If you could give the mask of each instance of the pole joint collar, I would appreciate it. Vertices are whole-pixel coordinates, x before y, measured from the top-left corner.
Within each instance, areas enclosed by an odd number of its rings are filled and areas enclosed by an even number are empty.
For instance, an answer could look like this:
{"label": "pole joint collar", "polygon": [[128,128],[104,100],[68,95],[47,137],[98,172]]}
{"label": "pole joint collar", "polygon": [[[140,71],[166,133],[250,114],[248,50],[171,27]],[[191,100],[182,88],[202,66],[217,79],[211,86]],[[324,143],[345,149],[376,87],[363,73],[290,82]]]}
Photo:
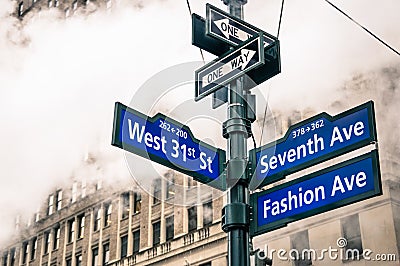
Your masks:
{"label": "pole joint collar", "polygon": [[252,136],[251,127],[251,123],[252,122],[247,119],[241,118],[231,118],[229,119],[223,123],[222,128],[223,126],[223,137],[227,139],[228,139],[230,134],[233,133],[241,133],[243,134],[248,138]]}
{"label": "pole joint collar", "polygon": [[223,231],[227,232],[233,229],[234,228],[244,228],[248,230],[250,222],[250,207],[249,205],[244,203],[237,202],[235,203],[231,203],[226,205],[222,210],[222,227]]}

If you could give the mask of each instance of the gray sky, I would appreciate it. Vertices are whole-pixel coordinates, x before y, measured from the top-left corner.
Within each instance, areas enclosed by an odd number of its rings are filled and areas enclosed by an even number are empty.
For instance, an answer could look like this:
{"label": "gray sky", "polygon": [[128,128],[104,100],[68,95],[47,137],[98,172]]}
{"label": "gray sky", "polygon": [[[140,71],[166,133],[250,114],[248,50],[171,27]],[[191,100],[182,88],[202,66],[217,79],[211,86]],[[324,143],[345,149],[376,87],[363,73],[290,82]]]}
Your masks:
{"label": "gray sky", "polygon": [[[109,12],[100,11],[88,17],[75,16],[66,20],[58,20],[54,12],[43,12],[22,28],[8,14],[14,1],[2,0],[0,4],[0,111],[0,159],[3,171],[0,177],[0,244],[9,234],[12,227],[13,216],[17,213],[32,214],[51,188],[73,176],[86,151],[91,150],[105,154],[105,162],[108,166],[105,176],[111,179],[128,174],[120,151],[110,146],[114,101],[129,103],[136,89],[155,73],[177,64],[201,59],[199,49],[191,45],[191,22],[185,0],[164,0],[140,1],[145,3],[142,8],[127,3],[133,1],[122,1]],[[368,73],[399,63],[399,56],[382,45],[322,0],[298,1],[286,1],[280,33],[282,73],[260,86],[262,92],[269,95],[271,109],[313,108],[318,111],[328,111],[326,106],[345,95],[338,90],[360,73]],[[400,2],[394,0],[372,1],[359,0],[353,1],[332,1],[391,45],[400,49],[399,14]],[[249,0],[245,8],[245,20],[276,36],[281,1],[276,0]],[[362,99],[355,96],[346,102],[346,109],[376,96],[376,91],[370,91]],[[190,0],[192,11],[204,17],[206,1]],[[201,130],[195,134],[200,138],[220,138],[220,136],[207,136]],[[226,9],[221,0],[207,1],[220,8]],[[192,98],[194,88],[181,94]],[[121,168],[115,176],[110,169]],[[215,57],[206,53],[206,60],[211,60]],[[262,113],[263,106],[259,106],[258,112]]]}

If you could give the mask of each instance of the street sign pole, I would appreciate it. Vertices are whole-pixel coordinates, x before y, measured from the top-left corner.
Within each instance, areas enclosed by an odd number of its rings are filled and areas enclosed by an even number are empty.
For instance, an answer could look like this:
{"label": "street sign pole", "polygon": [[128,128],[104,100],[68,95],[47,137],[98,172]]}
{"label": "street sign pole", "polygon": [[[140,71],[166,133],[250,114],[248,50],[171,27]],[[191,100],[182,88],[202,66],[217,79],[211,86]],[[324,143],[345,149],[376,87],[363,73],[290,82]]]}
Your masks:
{"label": "street sign pole", "polygon": [[[250,266],[249,245],[249,218],[250,214],[247,166],[247,143],[248,133],[246,127],[246,113],[247,105],[244,99],[246,99],[246,93],[243,86],[243,78],[239,78],[229,83],[228,104],[228,118],[224,125],[224,129],[228,138],[227,143],[228,156],[229,162],[227,168],[227,182],[233,184],[228,191],[228,203],[223,210],[223,214],[222,229],[228,233],[228,266]],[[241,19],[243,18],[243,6],[248,0],[222,0],[228,7],[230,14]]]}

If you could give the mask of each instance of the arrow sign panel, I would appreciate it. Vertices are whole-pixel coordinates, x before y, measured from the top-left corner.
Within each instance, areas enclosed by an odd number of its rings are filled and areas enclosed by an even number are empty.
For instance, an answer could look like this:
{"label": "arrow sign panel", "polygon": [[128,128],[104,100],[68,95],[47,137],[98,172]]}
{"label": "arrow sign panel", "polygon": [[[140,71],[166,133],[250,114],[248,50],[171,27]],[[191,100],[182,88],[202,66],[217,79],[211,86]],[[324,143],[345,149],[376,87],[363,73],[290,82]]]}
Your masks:
{"label": "arrow sign panel", "polygon": [[198,15],[194,13],[192,15],[192,44],[219,57],[220,56],[229,51],[232,46],[223,41],[219,39],[214,38],[206,34],[206,23],[205,19]]}
{"label": "arrow sign panel", "polygon": [[209,63],[194,72],[196,80],[195,85],[195,100],[197,101],[210,94],[214,91],[227,84],[231,81],[239,77],[253,69],[256,68],[264,63],[264,50],[262,45],[263,41],[263,36],[260,34],[259,36],[251,39],[241,45],[234,50]]}
{"label": "arrow sign panel", "polygon": [[333,117],[326,113],[322,113],[297,124],[291,126],[283,138],[250,151],[250,160],[255,167],[255,171],[249,188],[253,190],[282,179],[287,175],[324,161],[335,157],[364,146],[376,141],[376,133],[373,102],[371,101]]}
{"label": "arrow sign panel", "polygon": [[[276,41],[264,48],[264,64],[247,73],[251,81],[244,85],[246,89],[250,89],[255,86],[262,83],[267,80],[280,73],[281,69],[280,58],[280,44],[278,39]],[[213,37],[206,34],[206,23],[205,19],[196,14],[192,14],[192,44],[219,57],[220,57],[229,52],[233,45],[220,38]],[[223,101],[224,97],[214,97]],[[216,102],[214,105],[215,109],[220,103]],[[264,32],[263,37],[267,36]]]}
{"label": "arrow sign panel", "polygon": [[331,167],[258,193],[255,193],[250,196],[250,203],[254,211],[254,218],[251,222],[250,229],[250,236],[256,236],[274,230],[287,225],[289,223],[344,206],[382,194],[381,182],[379,164],[378,153],[376,150],[369,153]]}
{"label": "arrow sign panel", "polygon": [[207,11],[207,19],[206,30],[207,34],[213,37],[221,40],[233,46],[237,46],[241,44],[245,41],[252,37],[258,36],[259,32],[263,32],[264,42],[264,47],[274,43],[277,39],[277,38],[267,33],[266,33],[252,25],[229,14],[209,4],[206,5]]}
{"label": "arrow sign panel", "polygon": [[153,117],[149,117],[118,102],[115,105],[114,123],[112,139],[112,145],[113,145],[173,169],[193,177],[197,181],[204,183],[221,190],[225,190],[225,183],[222,177],[226,155],[224,151],[213,147],[195,138],[188,127],[162,114],[158,113]]}

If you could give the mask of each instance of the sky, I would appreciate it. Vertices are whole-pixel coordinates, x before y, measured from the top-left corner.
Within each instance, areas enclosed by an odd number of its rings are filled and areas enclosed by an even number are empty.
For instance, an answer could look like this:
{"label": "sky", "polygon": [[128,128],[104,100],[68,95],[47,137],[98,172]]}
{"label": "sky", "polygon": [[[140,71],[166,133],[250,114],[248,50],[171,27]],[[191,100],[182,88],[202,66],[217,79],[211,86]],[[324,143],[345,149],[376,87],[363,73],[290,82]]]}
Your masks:
{"label": "sky", "polygon": [[[110,146],[114,103],[118,101],[139,109],[148,104],[152,110],[140,110],[154,113],[160,111],[173,113],[176,120],[191,123],[195,136],[224,148],[218,124],[226,113],[224,106],[213,112],[208,105],[193,102],[194,85],[176,87],[173,95],[163,94],[157,106],[145,97],[137,98],[136,91],[156,73],[179,64],[202,60],[199,49],[191,45],[191,20],[185,0],[118,1],[110,10],[99,10],[86,17],[78,14],[63,20],[55,10],[43,11],[21,23],[9,15],[13,8],[14,1],[0,0],[0,148],[0,159],[2,170],[0,177],[0,244],[6,241],[13,229],[13,219],[19,212],[26,216],[31,215],[54,187],[67,182],[71,177],[79,176],[79,167],[87,152],[101,153],[105,178],[111,180],[129,178],[122,151]],[[280,32],[281,73],[256,88],[265,100],[258,104],[257,114],[263,114],[267,98],[270,110],[312,109],[316,112],[337,112],[333,103],[339,100],[344,110],[371,99],[377,99],[377,110],[387,110],[389,115],[377,124],[382,128],[390,127],[395,133],[397,128],[389,118],[393,118],[399,98],[399,57],[322,0],[298,1],[285,1]],[[333,2],[359,22],[395,48],[400,49],[399,16],[400,2],[394,0],[372,1],[354,1],[334,0]],[[249,0],[244,10],[244,20],[273,35],[277,34],[281,0]],[[197,120],[176,112],[182,104],[193,106],[193,117],[206,116],[213,124],[212,131]],[[208,2],[222,9],[227,9],[220,0],[204,1],[190,0],[190,5],[193,12],[205,17],[205,4]],[[387,143],[394,141],[398,145],[396,134],[387,137]],[[215,56],[204,52],[206,61],[214,60]],[[385,141],[385,133],[380,137]],[[156,90],[167,90],[161,87]]]}

